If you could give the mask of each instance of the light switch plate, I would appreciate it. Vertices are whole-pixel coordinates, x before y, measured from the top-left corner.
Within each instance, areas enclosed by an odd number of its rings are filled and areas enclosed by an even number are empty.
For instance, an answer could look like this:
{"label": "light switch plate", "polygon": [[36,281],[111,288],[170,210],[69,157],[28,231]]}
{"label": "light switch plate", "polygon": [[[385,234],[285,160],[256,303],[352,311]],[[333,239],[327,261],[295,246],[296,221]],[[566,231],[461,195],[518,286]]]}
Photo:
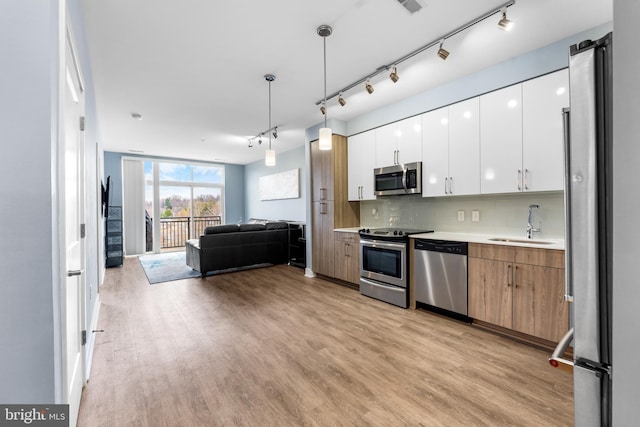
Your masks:
{"label": "light switch plate", "polygon": [[479,222],[480,220],[480,214],[478,210],[473,210],[472,213],[472,222]]}
{"label": "light switch plate", "polygon": [[463,210],[459,210],[458,212],[457,210],[457,217],[459,222],[463,222],[465,219],[465,212]]}

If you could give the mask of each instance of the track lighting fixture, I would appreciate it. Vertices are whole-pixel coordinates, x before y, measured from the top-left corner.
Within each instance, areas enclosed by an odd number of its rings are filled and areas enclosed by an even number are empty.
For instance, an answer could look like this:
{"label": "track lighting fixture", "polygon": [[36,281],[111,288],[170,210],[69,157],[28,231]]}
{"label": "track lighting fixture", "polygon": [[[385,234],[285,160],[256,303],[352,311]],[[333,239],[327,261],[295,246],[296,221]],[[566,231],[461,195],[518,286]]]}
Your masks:
{"label": "track lighting fixture", "polygon": [[[343,87],[337,91],[327,96],[326,91],[326,47],[325,50],[325,93],[323,99],[316,101],[317,106],[333,98],[338,97],[338,102],[343,105],[340,99],[343,99],[342,94],[363,84],[370,95],[373,91],[373,86],[368,82],[373,78],[382,73],[391,71],[389,77],[394,83],[399,80],[399,76],[397,72],[397,66],[421,53],[431,49],[439,44],[437,55],[444,60],[449,56],[450,52],[443,48],[444,41],[449,39],[500,13],[502,18],[499,23],[500,28],[507,30],[511,29],[514,23],[507,18],[507,9],[516,4],[516,0],[508,0],[502,4],[489,10],[464,24],[435,39],[400,57],[391,62],[382,65],[378,67],[372,72],[353,82]],[[331,33],[330,27],[326,26],[322,26],[318,28],[318,34],[325,37]],[[325,27],[329,27],[327,35],[321,34],[321,30],[325,29]]]}
{"label": "track lighting fixture", "polygon": [[[276,160],[275,150],[272,150],[271,143],[271,133],[269,133],[269,146],[265,156],[265,166],[275,166]],[[271,83],[276,79],[275,75],[271,74],[266,74],[264,77],[268,83],[269,89],[269,132],[271,129]]]}
{"label": "track lighting fixture", "polygon": [[259,136],[258,143],[260,146],[262,143],[262,137],[263,135],[262,132]]}
{"label": "track lighting fixture", "polygon": [[332,146],[332,130],[327,127],[326,101],[327,97],[326,92],[326,83],[327,79],[326,64],[326,38],[332,34],[332,27],[328,25],[320,25],[317,29],[317,34],[323,38],[324,66],[324,101],[322,104],[321,110],[324,116],[324,127],[319,129],[319,150],[331,150]]}
{"label": "track lighting fixture", "polygon": [[273,131],[272,134],[275,140],[276,139],[278,138],[277,127],[277,126],[276,126]]}
{"label": "track lighting fixture", "polygon": [[450,53],[450,52],[443,48],[444,40],[443,38],[440,43],[439,48],[437,52],[437,54],[441,59],[446,60]]}
{"label": "track lighting fixture", "polygon": [[365,86],[366,91],[370,94],[372,94],[374,92],[374,88],[373,87],[370,83],[369,80],[367,80]]}
{"label": "track lighting fixture", "polygon": [[248,141],[248,147],[251,148],[253,147],[253,141],[254,140],[250,139]]}
{"label": "track lighting fixture", "polygon": [[339,106],[344,106],[346,105],[346,101],[342,94],[341,92],[338,98],[338,103],[341,105]]}
{"label": "track lighting fixture", "polygon": [[499,20],[498,25],[499,28],[505,31],[510,31],[513,27],[514,26],[514,22],[508,19],[506,13],[506,7],[502,9],[502,18]]}
{"label": "track lighting fixture", "polygon": [[389,75],[389,76],[393,83],[395,83],[399,80],[399,76],[397,72],[397,68],[394,66],[392,71]]}

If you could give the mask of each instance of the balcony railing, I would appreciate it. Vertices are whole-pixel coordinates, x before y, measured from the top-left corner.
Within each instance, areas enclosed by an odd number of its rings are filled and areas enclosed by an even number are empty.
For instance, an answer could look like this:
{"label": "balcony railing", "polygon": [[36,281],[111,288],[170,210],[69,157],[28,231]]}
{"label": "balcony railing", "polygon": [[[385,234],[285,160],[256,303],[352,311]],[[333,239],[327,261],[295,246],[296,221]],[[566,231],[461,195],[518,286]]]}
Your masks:
{"label": "balcony railing", "polygon": [[205,216],[201,217],[193,217],[193,223],[189,217],[177,217],[161,218],[160,223],[160,241],[162,249],[169,248],[184,247],[188,239],[197,237],[204,233],[204,229],[208,226],[217,225],[221,225],[221,216]]}

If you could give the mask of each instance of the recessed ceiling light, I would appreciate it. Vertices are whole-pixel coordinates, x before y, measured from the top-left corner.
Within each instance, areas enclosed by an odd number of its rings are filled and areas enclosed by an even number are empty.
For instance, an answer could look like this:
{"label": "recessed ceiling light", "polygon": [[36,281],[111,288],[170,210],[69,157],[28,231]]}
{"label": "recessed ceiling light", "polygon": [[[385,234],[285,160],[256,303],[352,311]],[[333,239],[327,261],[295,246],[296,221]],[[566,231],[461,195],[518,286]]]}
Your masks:
{"label": "recessed ceiling light", "polygon": [[566,90],[564,87],[559,87],[556,92],[557,95],[559,96],[564,94]]}
{"label": "recessed ceiling light", "polygon": [[131,113],[131,118],[137,120],[142,120],[143,118],[143,116],[139,113]]}
{"label": "recessed ceiling light", "polygon": [[131,149],[127,151],[130,151],[128,152],[137,153],[144,153],[144,150],[141,150]]}

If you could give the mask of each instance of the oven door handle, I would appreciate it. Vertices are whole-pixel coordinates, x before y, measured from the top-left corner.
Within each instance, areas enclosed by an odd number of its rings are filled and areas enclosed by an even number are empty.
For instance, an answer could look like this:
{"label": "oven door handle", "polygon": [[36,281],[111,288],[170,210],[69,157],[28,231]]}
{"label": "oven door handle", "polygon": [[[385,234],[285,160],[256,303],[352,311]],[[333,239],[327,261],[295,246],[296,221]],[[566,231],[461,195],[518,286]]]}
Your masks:
{"label": "oven door handle", "polygon": [[377,248],[378,247],[383,247],[395,249],[406,249],[406,243],[396,243],[384,241],[376,240],[362,240],[361,238],[360,243],[361,246],[373,247]]}
{"label": "oven door handle", "polygon": [[361,276],[360,281],[368,284],[374,286],[390,290],[396,292],[402,293],[406,292],[406,288],[390,285],[384,284],[376,281],[372,281],[367,279]]}

